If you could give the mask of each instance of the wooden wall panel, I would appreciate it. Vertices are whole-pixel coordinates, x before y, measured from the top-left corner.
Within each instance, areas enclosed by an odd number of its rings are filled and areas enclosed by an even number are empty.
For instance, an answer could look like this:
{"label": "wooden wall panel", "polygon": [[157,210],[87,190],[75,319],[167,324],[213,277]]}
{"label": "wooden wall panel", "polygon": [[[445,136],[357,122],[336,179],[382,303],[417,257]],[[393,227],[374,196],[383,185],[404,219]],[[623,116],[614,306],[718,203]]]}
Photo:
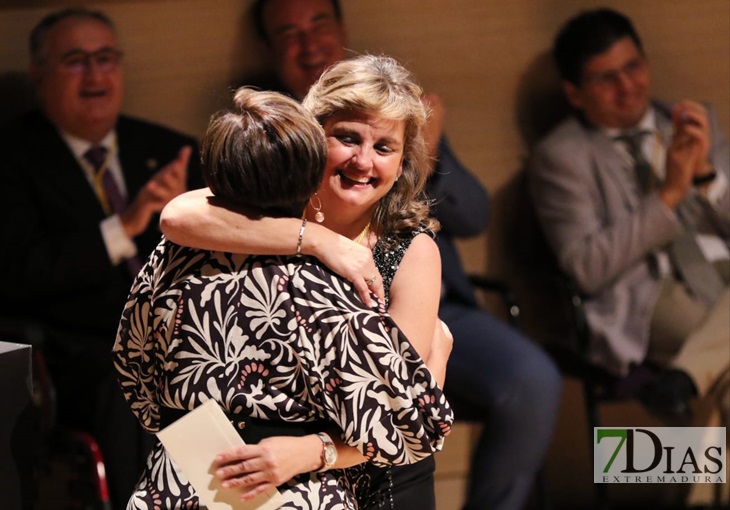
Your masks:
{"label": "wooden wall panel", "polygon": [[503,2],[416,0],[386,3],[346,2],[346,13],[351,35],[350,45],[355,51],[388,52],[405,62],[419,77],[425,88],[442,95],[447,107],[447,131],[458,154],[492,191],[497,201],[495,224],[487,242],[482,238],[460,243],[467,265],[471,270],[495,272],[504,271],[500,214],[510,214],[509,205],[500,203],[500,193],[522,167],[533,133],[525,132],[532,116],[542,115],[528,100],[532,93],[547,94],[555,81],[546,53],[558,28],[566,18],[581,9],[608,4],[625,12],[634,19],[652,63],[656,96],[668,99],[693,98],[714,103],[724,127],[730,127],[730,65],[730,3],[723,0],[710,0],[697,2],[665,1],[660,4],[651,0],[601,2],[584,0],[552,0]]}
{"label": "wooden wall panel", "polygon": [[[254,46],[251,34],[245,33],[243,19],[246,4],[238,0],[218,0],[211,2],[197,0],[97,3],[84,3],[89,7],[102,9],[115,21],[125,56],[126,95],[124,105],[125,112],[161,122],[196,135],[202,135],[212,112],[229,104],[230,85],[241,69],[258,65],[258,53],[244,50]],[[40,17],[53,8],[0,10],[0,32],[6,41],[0,50],[0,79],[5,72],[21,73],[26,69],[28,61],[26,46],[27,34]]]}
{"label": "wooden wall panel", "polygon": [[[459,154],[495,193],[519,166],[527,150],[518,123],[518,90],[531,86],[524,78],[541,80],[540,76],[523,76],[542,59],[560,22],[578,9],[600,4],[590,0],[525,0],[509,2],[462,0],[453,3],[439,0],[403,0],[387,2],[344,0],[344,10],[350,33],[350,47],[356,52],[391,53],[413,69],[427,90],[440,94],[448,105],[447,130]],[[125,110],[173,125],[200,136],[211,112],[227,103],[229,85],[248,70],[261,67],[257,46],[244,21],[247,3],[241,0],[207,0],[129,1],[117,0],[97,3],[73,2],[104,9],[116,20],[126,49],[127,95]],[[667,98],[696,97],[716,104],[724,126],[730,127],[730,108],[727,95],[730,79],[728,60],[730,3],[725,0],[663,0],[660,13],[654,0],[606,2],[631,14],[644,38],[653,66],[656,94]],[[27,64],[26,34],[39,17],[53,7],[19,8],[0,7],[0,32],[4,41],[0,48],[0,75],[23,72]],[[59,4],[56,0],[35,1],[38,5]],[[487,260],[477,255],[477,267],[482,267]]]}

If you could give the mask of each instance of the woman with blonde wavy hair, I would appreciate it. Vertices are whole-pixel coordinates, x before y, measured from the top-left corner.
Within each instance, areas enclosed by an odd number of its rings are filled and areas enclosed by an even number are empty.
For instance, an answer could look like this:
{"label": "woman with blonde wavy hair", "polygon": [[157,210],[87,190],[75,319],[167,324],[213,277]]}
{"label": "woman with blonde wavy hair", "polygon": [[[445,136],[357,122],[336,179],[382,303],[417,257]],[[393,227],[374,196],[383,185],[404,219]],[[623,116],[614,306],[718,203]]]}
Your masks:
{"label": "woman with blonde wavy hair", "polygon": [[[373,296],[377,297],[442,386],[447,356],[440,355],[446,344],[442,338],[448,335],[437,318],[441,273],[439,252],[433,238],[439,224],[431,217],[423,189],[430,168],[422,133],[428,114],[421,100],[422,90],[410,73],[392,58],[366,55],[337,63],[323,73],[302,102],[324,128],[328,151],[323,183],[309,201],[302,219],[245,216],[240,209],[208,200],[209,190],[191,191],[170,202],[161,215],[161,228],[167,237],[178,244],[221,251],[260,254],[301,254],[314,256],[353,284],[366,304],[372,304]],[[355,492],[359,508],[434,509],[435,505],[433,482],[434,461],[432,456],[411,465],[385,468],[363,463],[344,471],[340,480]],[[252,445],[223,455],[221,475],[229,486],[239,487],[244,497],[252,497],[304,470],[306,456],[292,456],[284,445],[291,446],[287,441],[270,438],[263,449]],[[366,459],[336,440],[339,454],[336,468],[356,465]]]}

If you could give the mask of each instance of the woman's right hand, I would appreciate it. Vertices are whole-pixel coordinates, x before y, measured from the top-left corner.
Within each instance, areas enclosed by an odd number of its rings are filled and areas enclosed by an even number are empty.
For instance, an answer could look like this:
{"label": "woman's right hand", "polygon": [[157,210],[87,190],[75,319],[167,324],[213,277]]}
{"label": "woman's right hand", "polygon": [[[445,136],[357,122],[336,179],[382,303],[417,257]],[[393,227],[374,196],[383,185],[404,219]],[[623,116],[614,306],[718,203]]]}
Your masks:
{"label": "woman's right hand", "polygon": [[665,168],[665,178],[660,190],[660,196],[665,204],[671,208],[675,208],[688,194],[692,188],[692,178],[705,172],[708,165],[707,155],[710,147],[710,137],[708,124],[707,111],[701,104],[690,101],[682,101],[676,105],[672,113],[674,132],[672,139],[667,148]]}

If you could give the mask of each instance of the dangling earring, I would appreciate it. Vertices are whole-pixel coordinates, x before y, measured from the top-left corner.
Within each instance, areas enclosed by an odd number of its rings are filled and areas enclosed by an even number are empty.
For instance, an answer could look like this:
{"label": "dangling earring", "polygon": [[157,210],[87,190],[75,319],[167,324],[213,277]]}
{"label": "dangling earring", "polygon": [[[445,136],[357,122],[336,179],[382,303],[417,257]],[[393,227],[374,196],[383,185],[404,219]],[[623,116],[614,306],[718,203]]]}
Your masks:
{"label": "dangling earring", "polygon": [[[318,223],[322,223],[324,221],[325,217],[324,213],[321,212],[322,206],[321,201],[316,192],[310,199],[310,204],[315,211],[315,219]],[[316,207],[312,201],[313,197],[317,199],[317,205]]]}

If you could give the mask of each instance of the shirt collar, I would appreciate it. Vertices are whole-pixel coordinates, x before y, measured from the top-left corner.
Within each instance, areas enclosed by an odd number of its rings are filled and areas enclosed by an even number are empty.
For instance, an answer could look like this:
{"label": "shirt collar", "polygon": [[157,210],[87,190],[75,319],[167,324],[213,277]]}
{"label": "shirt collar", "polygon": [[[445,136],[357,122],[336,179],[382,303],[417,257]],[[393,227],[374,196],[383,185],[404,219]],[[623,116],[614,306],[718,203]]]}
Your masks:
{"label": "shirt collar", "polygon": [[[657,131],[656,122],[656,113],[654,107],[650,105],[641,120],[631,129],[628,131],[648,131],[653,133]],[[627,130],[616,128],[601,128],[600,130],[604,135],[613,140]]]}
{"label": "shirt collar", "polygon": [[112,130],[98,143],[93,143],[60,130],[60,134],[78,160],[83,160],[84,154],[93,146],[102,146],[108,149],[114,146],[114,140],[116,135],[114,130]]}

